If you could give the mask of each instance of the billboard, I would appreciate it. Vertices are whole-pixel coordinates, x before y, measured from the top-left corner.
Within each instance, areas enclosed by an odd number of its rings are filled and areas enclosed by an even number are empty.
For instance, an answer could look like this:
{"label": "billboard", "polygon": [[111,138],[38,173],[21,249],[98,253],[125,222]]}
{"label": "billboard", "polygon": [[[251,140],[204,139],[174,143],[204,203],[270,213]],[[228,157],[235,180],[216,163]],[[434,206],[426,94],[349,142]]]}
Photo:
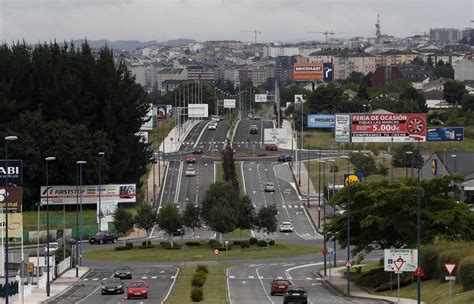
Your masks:
{"label": "billboard", "polygon": [[288,143],[288,138],[287,129],[283,128],[265,128],[264,131],[264,144],[284,144]]}
{"label": "billboard", "polygon": [[[55,205],[72,204],[76,204],[78,199],[80,199],[82,193],[82,204],[97,204],[99,199],[99,185],[85,185],[81,187],[73,186],[49,186],[47,189],[45,186],[41,186],[40,194],[41,204],[47,204],[47,197],[49,200],[49,204]],[[105,185],[101,185],[101,203],[136,203],[136,184],[107,184]]]}
{"label": "billboard", "polygon": [[209,116],[208,111],[208,104],[188,104],[188,117],[191,118],[206,118]]}
{"label": "billboard", "polygon": [[301,94],[298,94],[294,95],[294,103],[296,104],[300,104],[305,102],[304,98],[303,100],[304,96]]}
{"label": "billboard", "polygon": [[307,127],[310,128],[324,128],[328,129],[336,127],[335,126],[335,115],[331,114],[308,114],[307,117]]}
{"label": "billboard", "polygon": [[428,128],[427,131],[427,141],[463,141],[464,139],[464,128],[460,127],[441,127],[437,128]]}
{"label": "billboard", "polygon": [[338,142],[350,142],[350,115],[346,114],[338,114],[336,115],[335,116],[335,141]]}
{"label": "billboard", "polygon": [[323,80],[324,78],[323,67],[323,63],[295,63],[293,67],[293,79],[296,80],[310,81],[313,80]]}
{"label": "billboard", "polygon": [[384,271],[392,272],[414,272],[418,267],[418,254],[417,249],[384,249]]}
{"label": "billboard", "polygon": [[[16,213],[8,213],[8,230],[9,238],[22,238],[22,224],[23,222],[22,217],[22,213],[18,212]],[[6,224],[5,213],[0,213],[0,226],[5,228]]]}
{"label": "billboard", "polygon": [[234,99],[224,99],[223,102],[223,107],[226,108],[236,108],[236,100]]}
{"label": "billboard", "polygon": [[349,174],[344,174],[343,179],[344,177],[344,184],[345,186],[354,184],[362,182],[363,177],[362,173],[358,172],[357,173]]}
{"label": "billboard", "polygon": [[10,187],[0,186],[0,208],[4,209],[2,208],[8,207],[10,210],[19,211],[21,210],[22,200],[22,187]]}
{"label": "billboard", "polygon": [[263,103],[267,102],[267,94],[255,94],[255,103]]}
{"label": "billboard", "polygon": [[333,68],[332,63],[324,63],[323,66],[324,78],[322,79],[326,82],[329,82],[333,80]]}
{"label": "billboard", "polygon": [[8,184],[18,185],[22,185],[22,160],[12,159],[8,159],[8,168],[7,166],[7,162],[3,159],[4,160],[0,160],[0,183],[1,185],[5,185],[5,179],[8,178]]}
{"label": "billboard", "polygon": [[352,142],[356,143],[369,142],[411,142],[414,140],[409,136],[413,135],[420,136],[422,142],[426,141],[426,114],[353,114],[351,122],[351,134]]}

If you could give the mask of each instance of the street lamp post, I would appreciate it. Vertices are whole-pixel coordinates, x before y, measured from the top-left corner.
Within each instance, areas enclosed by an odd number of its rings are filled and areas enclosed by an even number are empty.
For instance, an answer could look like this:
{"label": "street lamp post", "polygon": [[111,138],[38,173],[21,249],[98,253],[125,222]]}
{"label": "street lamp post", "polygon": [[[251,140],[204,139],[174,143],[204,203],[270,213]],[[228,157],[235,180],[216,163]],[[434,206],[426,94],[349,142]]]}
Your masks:
{"label": "street lamp post", "polygon": [[[351,203],[350,187],[351,185],[349,181],[349,178],[347,178],[347,187],[348,185],[347,194],[348,192],[347,199],[347,259],[346,263],[347,273],[347,296],[350,296],[350,265],[349,267],[351,253],[350,244],[350,201]],[[350,160],[350,156],[341,156],[341,158],[345,159],[348,161],[347,174],[349,175]]]}
{"label": "street lamp post", "polygon": [[102,193],[101,186],[101,160],[103,155],[104,157],[105,153],[106,152],[101,152],[98,152],[99,158],[99,166],[98,170],[99,176],[99,201],[98,206],[99,212],[98,210],[99,224],[99,228],[98,230],[100,233],[101,229],[102,210],[101,207],[101,191]]}
{"label": "street lamp post", "polygon": [[[321,169],[319,164],[318,169],[318,229],[320,228],[321,218]],[[322,148],[318,147],[319,151],[318,156],[318,162],[321,162],[321,149]],[[308,177],[308,185],[309,183],[309,175]],[[309,153],[308,154],[309,156]]]}
{"label": "street lamp post", "polygon": [[[323,197],[323,240],[324,244],[323,247],[325,250],[327,246],[326,241],[326,210],[325,206],[326,204],[324,201],[324,195]],[[324,192],[325,182],[325,161],[321,160],[318,160],[319,166],[318,166],[321,173],[321,163],[323,166],[323,190]],[[325,253],[324,255],[324,276],[328,275],[327,274],[327,257]],[[319,184],[321,184],[320,180],[320,172],[319,174]],[[320,189],[319,191],[319,198],[320,196]]]}
{"label": "street lamp post", "polygon": [[46,215],[47,221],[47,238],[46,236],[47,242],[46,250],[47,260],[47,275],[46,292],[48,298],[50,295],[50,240],[49,219],[49,181],[48,174],[49,176],[48,167],[48,162],[53,161],[57,158],[53,157],[46,157],[45,159],[46,183],[46,190],[47,188],[46,197],[46,207],[47,217]]}
{"label": "street lamp post", "polygon": [[[87,164],[87,161],[77,161],[78,168],[79,174],[79,188],[80,196],[78,192],[79,200],[78,199],[80,218],[79,225],[79,240],[77,248],[78,252],[76,258],[79,262],[76,269],[76,277],[78,274],[78,267],[83,265],[82,264],[82,250],[83,228],[83,221],[82,206],[83,188],[82,179],[83,165]],[[77,219],[77,214],[76,216],[76,221]],[[77,226],[77,221],[76,224]]]}
{"label": "street lamp post", "polygon": [[[336,173],[335,175],[336,169],[336,161],[333,159],[327,161],[333,163],[333,167],[332,165],[333,171],[333,181],[332,198],[335,196],[335,191]],[[336,267],[336,242],[335,238],[333,242],[334,258],[334,267]],[[336,207],[337,206],[333,205],[333,221],[335,217]],[[328,191],[328,196],[329,194],[329,189]]]}
{"label": "street lamp post", "polygon": [[[8,207],[5,203],[5,213],[4,211],[5,217],[5,239],[6,237],[5,244],[5,257],[4,268],[5,280],[4,291],[5,299],[5,303],[9,304],[9,274],[8,263],[9,265],[8,258],[9,245],[8,226],[9,228],[8,219]],[[7,169],[5,176],[5,187],[8,187],[8,142],[15,141],[19,138],[16,136],[7,136],[3,139],[5,139],[5,166]]]}

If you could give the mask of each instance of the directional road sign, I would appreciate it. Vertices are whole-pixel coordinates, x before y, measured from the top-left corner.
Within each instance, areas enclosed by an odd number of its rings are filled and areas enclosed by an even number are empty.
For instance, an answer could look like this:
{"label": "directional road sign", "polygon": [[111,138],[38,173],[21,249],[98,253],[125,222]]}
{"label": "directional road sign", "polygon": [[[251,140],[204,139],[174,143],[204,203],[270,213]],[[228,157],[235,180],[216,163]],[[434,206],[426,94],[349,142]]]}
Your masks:
{"label": "directional road sign", "polygon": [[413,272],[418,268],[417,249],[384,249],[384,271],[401,272]]}

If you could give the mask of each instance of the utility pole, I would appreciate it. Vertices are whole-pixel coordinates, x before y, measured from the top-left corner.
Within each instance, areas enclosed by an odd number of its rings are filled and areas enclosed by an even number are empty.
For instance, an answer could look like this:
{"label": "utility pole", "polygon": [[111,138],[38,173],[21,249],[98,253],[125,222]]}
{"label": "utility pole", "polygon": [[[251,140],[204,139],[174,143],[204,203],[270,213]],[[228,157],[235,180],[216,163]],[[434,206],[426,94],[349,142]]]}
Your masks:
{"label": "utility pole", "polygon": [[277,128],[280,128],[280,114],[281,116],[280,104],[279,87],[278,80],[275,80],[275,100],[277,115]]}

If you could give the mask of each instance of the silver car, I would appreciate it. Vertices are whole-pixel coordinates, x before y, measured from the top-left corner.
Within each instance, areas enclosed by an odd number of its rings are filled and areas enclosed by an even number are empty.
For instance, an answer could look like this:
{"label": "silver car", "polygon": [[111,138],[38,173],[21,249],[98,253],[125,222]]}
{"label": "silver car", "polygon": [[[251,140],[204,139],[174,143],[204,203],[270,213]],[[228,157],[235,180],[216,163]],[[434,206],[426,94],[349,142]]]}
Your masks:
{"label": "silver car", "polygon": [[268,182],[265,184],[264,191],[267,192],[275,192],[275,188],[274,183],[270,182]]}
{"label": "silver car", "polygon": [[185,175],[188,177],[196,176],[196,172],[194,168],[192,167],[188,167],[185,172]]}

